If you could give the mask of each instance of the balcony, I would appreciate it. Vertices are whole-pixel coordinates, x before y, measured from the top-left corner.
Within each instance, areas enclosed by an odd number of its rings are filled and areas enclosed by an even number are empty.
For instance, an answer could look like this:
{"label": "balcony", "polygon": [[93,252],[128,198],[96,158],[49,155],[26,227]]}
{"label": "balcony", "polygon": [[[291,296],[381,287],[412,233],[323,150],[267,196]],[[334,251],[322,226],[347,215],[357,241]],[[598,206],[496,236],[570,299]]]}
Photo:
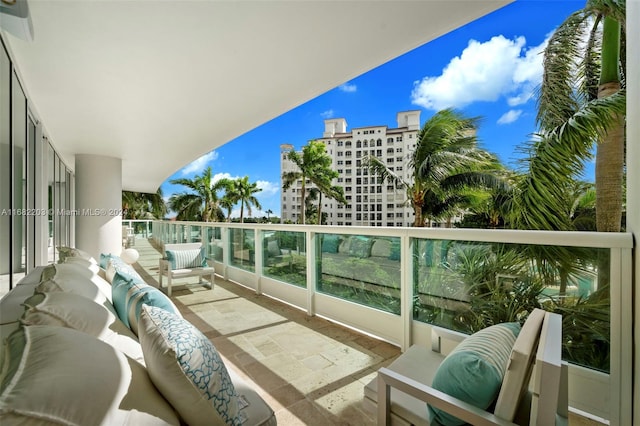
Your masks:
{"label": "balcony", "polygon": [[[217,313],[211,314],[209,297],[225,299],[216,292],[186,290],[175,297],[190,307],[206,330],[244,341],[242,329],[247,328],[264,337],[273,324],[288,320],[275,318],[288,311],[312,330],[325,319],[376,338],[354,337],[344,328],[331,329],[346,339],[341,341],[344,361],[358,364],[356,368],[305,395],[305,404],[328,393],[326,398],[351,398],[350,410],[362,411],[357,394],[369,374],[412,344],[429,344],[430,326],[434,324],[470,333],[478,328],[504,318],[517,319],[534,305],[561,312],[564,318],[564,359],[570,363],[570,405],[576,414],[625,425],[626,408],[631,405],[631,378],[629,374],[632,354],[631,305],[631,234],[617,234],[398,228],[371,228],[223,223],[153,222],[153,243],[201,241],[224,281],[220,286],[226,291],[241,292],[245,298],[238,306],[226,305]],[[282,385],[304,393],[285,372],[276,374],[277,368],[260,363],[261,373],[249,374],[258,385],[269,387],[274,374]],[[299,351],[307,344],[297,337],[301,331],[282,331],[298,342],[289,344],[289,351]],[[267,313],[244,303],[273,303],[272,298],[282,302]],[[356,395],[337,397],[338,384],[351,388]],[[233,356],[252,359],[254,343],[249,350]],[[223,319],[222,311],[232,312],[235,320]],[[356,350],[353,341],[367,342]],[[147,266],[151,274],[158,265],[152,263]],[[324,415],[333,416],[331,408],[325,407]],[[315,361],[327,361],[322,356]]]}

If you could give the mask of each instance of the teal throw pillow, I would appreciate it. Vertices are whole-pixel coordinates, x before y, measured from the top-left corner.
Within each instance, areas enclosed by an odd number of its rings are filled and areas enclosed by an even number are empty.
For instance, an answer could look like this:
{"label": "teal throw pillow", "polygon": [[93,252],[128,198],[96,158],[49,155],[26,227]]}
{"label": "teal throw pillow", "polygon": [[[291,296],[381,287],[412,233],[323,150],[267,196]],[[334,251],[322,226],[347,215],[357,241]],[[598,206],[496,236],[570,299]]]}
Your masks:
{"label": "teal throw pillow", "polygon": [[[432,383],[433,388],[485,410],[494,402],[498,395],[514,343],[520,331],[520,323],[514,322],[494,325],[481,330],[466,338],[446,357],[437,370]],[[439,409],[427,405],[431,424],[440,424],[444,426],[464,426],[465,422]]]}
{"label": "teal throw pillow", "polygon": [[389,256],[389,260],[400,260],[401,251],[400,250],[400,239],[398,238],[393,238],[391,241],[391,247]]}
{"label": "teal throw pillow", "polygon": [[333,234],[326,234],[322,236],[322,242],[321,251],[328,253],[337,253],[340,242],[340,236]]}
{"label": "teal throw pillow", "polygon": [[127,295],[130,289],[136,283],[134,278],[124,273],[116,272],[112,281],[112,302],[119,319],[128,327],[131,328],[128,320],[127,303]]}
{"label": "teal throw pillow", "polygon": [[113,280],[112,289],[112,296],[113,304],[119,319],[137,335],[138,325],[142,305],[145,304],[161,308],[173,313],[181,317],[181,314],[173,302],[162,291],[123,273],[116,272]]}
{"label": "teal throw pillow", "polygon": [[349,255],[360,258],[367,258],[371,256],[371,249],[373,244],[373,240],[369,238],[365,237],[357,236],[352,239],[351,244],[349,250]]}

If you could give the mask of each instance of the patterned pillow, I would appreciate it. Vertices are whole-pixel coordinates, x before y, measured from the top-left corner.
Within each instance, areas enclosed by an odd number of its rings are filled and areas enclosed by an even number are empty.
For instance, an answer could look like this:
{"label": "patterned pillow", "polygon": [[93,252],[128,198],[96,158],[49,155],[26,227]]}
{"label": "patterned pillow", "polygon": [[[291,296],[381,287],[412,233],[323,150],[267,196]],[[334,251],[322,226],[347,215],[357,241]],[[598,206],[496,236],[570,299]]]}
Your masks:
{"label": "patterned pillow", "polygon": [[199,249],[185,250],[166,250],[166,257],[170,262],[172,270],[200,267],[206,267],[207,265],[203,247]]}
{"label": "patterned pillow", "polygon": [[240,407],[244,404],[236,391],[226,368],[213,344],[197,329],[187,321],[171,313],[159,308],[143,305],[140,320],[139,336],[143,351],[148,372],[154,384],[188,424],[222,424],[239,425],[245,420]]}
{"label": "patterned pillow", "polygon": [[[495,400],[498,396],[512,348],[520,331],[520,324],[516,322],[493,325],[479,331],[463,340],[445,359],[439,366],[432,383],[433,388],[483,409],[487,409]],[[444,426],[463,426],[465,422],[441,410],[427,405],[431,424],[440,424]]]}
{"label": "patterned pillow", "polygon": [[112,282],[116,272],[119,272],[133,278],[137,282],[141,283],[145,283],[141,276],[137,272],[132,265],[125,263],[120,257],[116,256],[112,256],[108,261],[105,274],[107,281]]}

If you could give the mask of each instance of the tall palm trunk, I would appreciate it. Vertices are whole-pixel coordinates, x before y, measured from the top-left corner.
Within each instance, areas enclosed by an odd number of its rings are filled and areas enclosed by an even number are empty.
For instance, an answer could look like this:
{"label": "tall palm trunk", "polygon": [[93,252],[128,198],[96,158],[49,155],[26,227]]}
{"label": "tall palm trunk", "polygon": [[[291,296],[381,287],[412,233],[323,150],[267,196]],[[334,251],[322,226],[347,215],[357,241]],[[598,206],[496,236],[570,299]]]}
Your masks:
{"label": "tall palm trunk", "polygon": [[305,222],[305,216],[306,214],[305,209],[306,187],[305,183],[306,179],[306,176],[302,175],[301,200],[301,208],[300,206],[301,214],[301,223],[299,219],[299,223],[303,224],[304,226]]}
{"label": "tall palm trunk", "polygon": [[322,205],[322,191],[319,192],[319,197],[317,213],[318,215],[317,224],[320,225],[322,224],[322,213],[321,209]]}
{"label": "tall palm trunk", "polygon": [[422,209],[424,204],[424,194],[420,193],[414,193],[412,197],[412,203],[414,211],[414,222],[413,227],[423,227],[425,226],[424,222],[424,218],[422,213]]}
{"label": "tall palm trunk", "polygon": [[[597,230],[601,232],[619,232],[621,227],[622,209],[622,193],[625,137],[624,132],[624,117],[620,114],[615,114],[612,118],[616,124],[610,131],[602,135],[597,147],[595,179],[596,183],[596,214]],[[602,52],[602,68],[598,91],[598,98],[605,98],[620,90],[619,58],[620,44],[620,23],[609,17],[605,17],[603,27]]]}

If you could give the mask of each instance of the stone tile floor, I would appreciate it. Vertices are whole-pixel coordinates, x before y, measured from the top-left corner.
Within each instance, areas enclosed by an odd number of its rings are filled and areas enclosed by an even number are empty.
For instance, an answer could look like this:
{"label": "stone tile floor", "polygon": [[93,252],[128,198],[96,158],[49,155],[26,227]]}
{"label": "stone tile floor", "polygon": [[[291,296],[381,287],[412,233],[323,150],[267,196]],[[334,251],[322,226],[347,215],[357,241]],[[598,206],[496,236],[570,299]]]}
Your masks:
{"label": "stone tile floor", "polygon": [[[184,316],[209,337],[223,357],[228,368],[232,368],[249,383],[255,384],[254,388],[274,410],[279,424],[285,426],[308,425],[315,426],[348,425],[359,426],[376,425],[375,417],[363,407],[363,387],[375,376],[377,369],[390,363],[400,354],[399,348],[318,317],[310,317],[305,312],[268,297],[256,295],[253,290],[217,277],[214,291],[197,284],[197,277],[173,280],[178,286],[173,288],[172,298]],[[159,252],[145,240],[137,239],[135,248],[141,253],[136,268],[146,281],[157,286]],[[601,424],[582,417],[570,416],[570,426],[593,426]]]}

